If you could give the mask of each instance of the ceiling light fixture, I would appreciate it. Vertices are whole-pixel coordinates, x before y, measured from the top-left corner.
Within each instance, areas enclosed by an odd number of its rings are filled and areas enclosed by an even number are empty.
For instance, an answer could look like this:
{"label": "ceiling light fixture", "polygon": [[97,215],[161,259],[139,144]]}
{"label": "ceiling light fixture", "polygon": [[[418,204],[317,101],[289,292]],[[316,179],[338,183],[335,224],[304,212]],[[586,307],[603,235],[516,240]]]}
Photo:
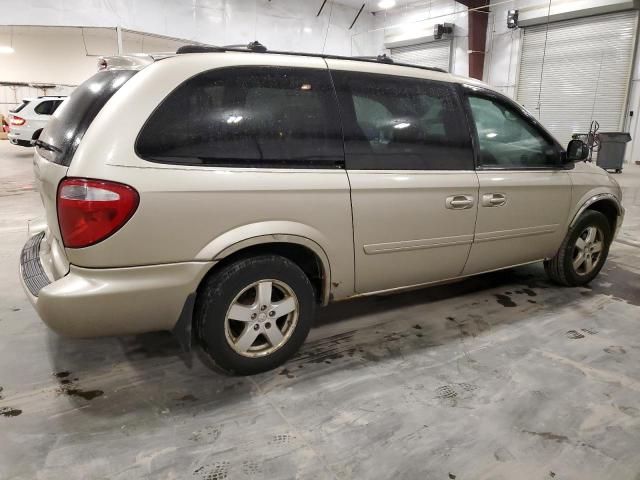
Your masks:
{"label": "ceiling light fixture", "polygon": [[11,54],[15,52],[14,48],[10,46],[6,46],[0,45],[0,54]]}
{"label": "ceiling light fixture", "polygon": [[396,4],[396,0],[381,0],[380,2],[379,0],[378,7],[381,9],[389,9],[395,6]]}

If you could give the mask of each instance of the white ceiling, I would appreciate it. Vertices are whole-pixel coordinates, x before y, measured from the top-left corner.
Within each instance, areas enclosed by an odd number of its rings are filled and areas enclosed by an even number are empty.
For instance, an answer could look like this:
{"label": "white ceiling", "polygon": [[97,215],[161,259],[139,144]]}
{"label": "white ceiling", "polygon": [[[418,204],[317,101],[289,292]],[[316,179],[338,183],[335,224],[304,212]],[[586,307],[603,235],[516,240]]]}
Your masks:
{"label": "white ceiling", "polygon": [[[359,9],[364,2],[365,4],[365,11],[375,11],[375,7],[377,7],[377,1],[373,1],[369,0],[368,1],[360,0],[335,0],[337,3],[345,5],[355,9]],[[318,4],[318,8],[322,4],[322,0],[317,0]]]}
{"label": "white ceiling", "polygon": [[[382,10],[378,6],[379,0],[333,0],[337,3],[345,5],[355,9],[359,9],[365,2],[365,7],[364,11],[373,12],[377,12]],[[421,4],[429,3],[422,0],[396,0],[396,6],[393,8],[404,7],[412,4],[416,4],[423,3]],[[322,0],[313,0],[318,2],[318,9],[322,4]]]}

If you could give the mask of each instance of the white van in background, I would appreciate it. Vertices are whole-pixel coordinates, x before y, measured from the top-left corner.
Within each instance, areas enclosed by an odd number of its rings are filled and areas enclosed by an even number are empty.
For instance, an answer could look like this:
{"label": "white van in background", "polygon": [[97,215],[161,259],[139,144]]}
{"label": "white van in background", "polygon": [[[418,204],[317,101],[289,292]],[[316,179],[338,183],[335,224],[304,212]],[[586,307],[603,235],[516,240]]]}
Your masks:
{"label": "white van in background", "polygon": [[66,97],[62,96],[41,96],[33,99],[24,99],[21,105],[9,112],[9,126],[8,139],[12,144],[21,146],[30,147],[32,140],[38,139],[42,130],[51,116]]}

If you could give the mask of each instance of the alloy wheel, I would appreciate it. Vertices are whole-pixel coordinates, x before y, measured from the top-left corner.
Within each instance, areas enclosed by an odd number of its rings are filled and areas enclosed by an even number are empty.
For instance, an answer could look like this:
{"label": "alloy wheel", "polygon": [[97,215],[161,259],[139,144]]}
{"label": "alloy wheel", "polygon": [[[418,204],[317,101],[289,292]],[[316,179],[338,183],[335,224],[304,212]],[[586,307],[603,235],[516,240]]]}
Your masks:
{"label": "alloy wheel", "polygon": [[604,237],[603,232],[597,227],[592,225],[585,228],[576,240],[573,251],[572,262],[574,270],[577,274],[582,276],[590,274],[597,266],[603,252],[604,246]]}
{"label": "alloy wheel", "polygon": [[227,312],[225,319],[225,333],[227,341],[235,352],[246,357],[258,357],[270,355],[286,343],[294,331],[298,320],[299,310],[298,300],[292,289],[284,282],[273,279],[265,279],[251,284],[241,291],[233,300]]}

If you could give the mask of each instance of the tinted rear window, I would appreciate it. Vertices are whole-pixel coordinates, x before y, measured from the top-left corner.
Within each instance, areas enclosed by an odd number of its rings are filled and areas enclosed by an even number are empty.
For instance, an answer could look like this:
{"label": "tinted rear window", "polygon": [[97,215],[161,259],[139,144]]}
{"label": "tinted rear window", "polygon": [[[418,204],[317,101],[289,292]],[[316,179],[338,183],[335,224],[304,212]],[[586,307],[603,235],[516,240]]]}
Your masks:
{"label": "tinted rear window", "polygon": [[328,71],[324,69],[255,66],[217,69],[205,72],[189,79],[174,90],[153,113],[143,128],[137,140],[136,151],[143,158],[151,161],[167,163],[218,166],[257,167],[330,168],[341,167],[343,160],[343,143],[337,104]]}
{"label": "tinted rear window", "polygon": [[37,105],[34,110],[37,114],[44,115],[52,115],[56,109],[60,102],[52,100],[47,100],[49,101],[44,101]]}
{"label": "tinted rear window", "polygon": [[116,91],[138,71],[128,70],[109,70],[99,72],[75,89],[65,102],[55,111],[41,135],[40,140],[50,145],[51,149],[39,146],[38,153],[49,161],[66,166],[70,165],[72,157],[91,123],[103,107]]}
{"label": "tinted rear window", "polygon": [[462,107],[454,87],[446,83],[423,79],[356,72],[334,71],[333,75],[342,111],[345,135],[345,147],[346,165],[348,169],[359,169],[474,170],[471,139]]}
{"label": "tinted rear window", "polygon": [[24,101],[23,99],[23,103],[14,109],[9,111],[12,113],[16,113],[20,111],[27,105],[31,102],[27,101]]}

